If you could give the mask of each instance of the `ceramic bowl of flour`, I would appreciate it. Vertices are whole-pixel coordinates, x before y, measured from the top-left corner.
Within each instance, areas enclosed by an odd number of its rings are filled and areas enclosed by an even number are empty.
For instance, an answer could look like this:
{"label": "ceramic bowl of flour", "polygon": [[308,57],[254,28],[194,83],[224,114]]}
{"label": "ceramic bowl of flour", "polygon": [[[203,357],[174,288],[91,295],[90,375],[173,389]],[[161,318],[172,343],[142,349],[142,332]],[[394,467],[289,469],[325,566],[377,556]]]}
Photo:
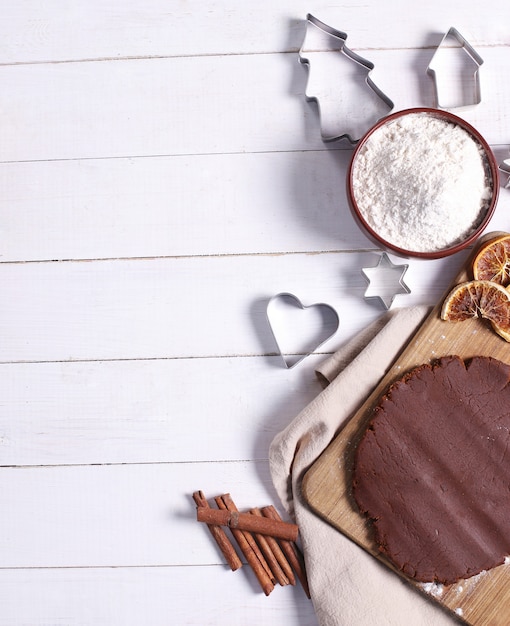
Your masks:
{"label": "ceramic bowl of flour", "polygon": [[380,246],[403,256],[426,258],[441,258],[457,252],[471,244],[487,226],[495,210],[499,191],[497,162],[487,142],[472,126],[453,114],[435,109],[419,108],[405,110],[390,115],[377,123],[359,142],[352,157],[347,178],[347,192],[350,205],[357,220],[368,235]]}

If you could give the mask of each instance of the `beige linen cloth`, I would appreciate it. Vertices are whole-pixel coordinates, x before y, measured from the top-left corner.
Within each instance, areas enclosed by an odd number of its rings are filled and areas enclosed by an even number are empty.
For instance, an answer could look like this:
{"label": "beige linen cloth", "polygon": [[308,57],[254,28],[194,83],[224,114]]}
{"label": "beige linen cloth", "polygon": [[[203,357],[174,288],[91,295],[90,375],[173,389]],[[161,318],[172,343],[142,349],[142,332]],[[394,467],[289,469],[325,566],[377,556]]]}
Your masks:
{"label": "beige linen cloth", "polygon": [[302,497],[300,488],[303,475],[329,443],[337,431],[355,412],[387,371],[407,341],[430,311],[426,306],[394,310],[384,315],[362,333],[328,359],[316,372],[327,386],[272,442],[269,455],[272,479],[283,505],[299,526],[314,609],[321,626],[452,626],[457,620],[426,597],[409,586],[398,576],[311,511]]}

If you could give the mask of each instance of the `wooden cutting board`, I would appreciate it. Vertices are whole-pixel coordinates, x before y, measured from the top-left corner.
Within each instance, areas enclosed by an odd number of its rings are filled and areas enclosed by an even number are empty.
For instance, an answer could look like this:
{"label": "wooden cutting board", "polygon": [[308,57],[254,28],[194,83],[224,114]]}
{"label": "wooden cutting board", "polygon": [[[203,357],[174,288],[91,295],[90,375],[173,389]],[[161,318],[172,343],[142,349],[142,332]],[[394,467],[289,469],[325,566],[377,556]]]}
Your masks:
{"label": "wooden cutting board", "polygon": [[[390,384],[401,377],[407,371],[419,365],[430,362],[442,356],[457,355],[465,359],[478,355],[491,356],[510,364],[510,344],[497,335],[484,321],[477,319],[456,323],[445,322],[440,319],[442,298],[403,350],[389,371],[360,408],[306,473],[303,483],[303,494],[310,507],[325,520],[394,570],[416,588],[466,623],[475,626],[505,626],[510,624],[510,562],[471,578],[449,586],[427,585],[413,581],[393,567],[378,551],[373,539],[370,523],[359,512],[352,496],[351,481],[353,454],[375,406]],[[453,284],[472,279],[469,260],[466,265]],[[483,238],[482,242],[500,233],[491,233]]]}

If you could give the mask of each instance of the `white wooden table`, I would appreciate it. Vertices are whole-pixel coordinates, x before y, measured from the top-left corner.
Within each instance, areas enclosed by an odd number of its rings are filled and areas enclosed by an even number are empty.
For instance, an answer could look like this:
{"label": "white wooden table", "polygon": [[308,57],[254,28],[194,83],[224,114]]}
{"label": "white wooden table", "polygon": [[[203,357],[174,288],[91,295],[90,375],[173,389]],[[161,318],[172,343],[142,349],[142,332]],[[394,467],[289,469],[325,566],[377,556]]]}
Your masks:
{"label": "white wooden table", "polygon": [[[229,491],[241,509],[278,502],[266,463],[270,441],[320,390],[313,366],[383,312],[381,305],[363,298],[366,285],[360,269],[377,263],[377,250],[352,221],[343,188],[351,147],[344,142],[326,145],[321,141],[316,107],[304,100],[307,70],[297,62],[308,12],[348,33],[350,47],[375,63],[374,81],[394,100],[396,110],[414,106],[434,106],[432,82],[424,71],[443,34],[454,25],[482,55],[482,105],[458,113],[485,135],[500,162],[510,156],[510,5],[495,0],[412,3],[402,0],[310,4],[302,1],[194,0],[2,0],[0,12],[0,331],[0,625],[158,626],[219,624],[309,626],[317,624],[312,605],[300,588],[278,588],[266,599],[248,568],[230,573],[204,527],[196,523],[192,492],[201,488],[210,497]],[[342,322],[336,337],[294,370],[281,367],[264,317],[268,298],[281,291],[295,292],[306,303],[325,301],[337,308]],[[395,306],[436,302],[466,257],[460,254],[442,261],[411,261],[406,280],[413,293],[396,298]],[[510,190],[503,188],[491,229],[510,229]]]}

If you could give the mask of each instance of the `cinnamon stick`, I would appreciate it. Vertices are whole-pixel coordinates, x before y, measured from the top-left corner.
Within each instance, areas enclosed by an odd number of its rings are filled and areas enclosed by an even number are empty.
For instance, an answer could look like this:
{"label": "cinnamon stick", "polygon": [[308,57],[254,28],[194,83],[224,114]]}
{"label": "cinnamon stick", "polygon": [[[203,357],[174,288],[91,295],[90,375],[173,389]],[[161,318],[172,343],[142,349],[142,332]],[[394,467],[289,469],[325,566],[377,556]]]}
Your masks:
{"label": "cinnamon stick", "polygon": [[[263,535],[259,533],[253,533],[263,553],[274,576],[279,584],[283,586],[291,584],[295,585],[295,579],[292,573],[290,566],[288,566],[288,570],[291,573],[290,578],[282,568],[276,553],[278,551],[285,561],[286,564],[288,564],[277,542],[273,537]],[[250,514],[257,517],[257,519],[265,519],[259,509],[254,508],[250,510]]]}
{"label": "cinnamon stick", "polygon": [[[255,554],[261,565],[263,567],[273,584],[276,582],[275,578],[260,549],[252,534],[247,531],[243,531],[245,535],[247,541],[249,545]],[[222,499],[226,506],[228,511],[235,513],[239,512],[237,507],[232,499],[230,494],[228,493],[222,495]]]}
{"label": "cinnamon stick", "polygon": [[[234,547],[228,538],[224,530],[220,527],[216,525],[208,524],[208,528],[232,571],[235,571],[242,567],[242,562],[237,554]],[[197,510],[211,510],[209,504],[202,491],[193,492],[193,498],[197,506]]]}
{"label": "cinnamon stick", "polygon": [[[308,598],[311,598],[308,584],[303,556],[295,543],[285,540],[281,540],[279,543],[289,562],[296,574]],[[270,505],[262,508],[261,511],[264,516],[272,519],[281,521],[281,518],[274,506]]]}
{"label": "cinnamon stick", "polygon": [[237,511],[218,510],[202,507],[197,509],[197,520],[209,524],[215,524],[246,531],[288,540],[289,541],[296,541],[298,536],[298,527],[297,525],[269,518],[255,516],[249,513],[241,513]]}
{"label": "cinnamon stick", "polygon": [[[272,553],[284,575],[290,585],[296,585],[296,578],[293,571],[282,550],[279,544],[274,537],[266,536],[265,540],[269,549]],[[262,517],[262,513],[260,509],[256,508],[252,508],[250,513],[259,517]],[[277,579],[278,575],[270,562],[270,565]],[[271,561],[269,557],[267,561]],[[262,519],[268,519],[267,517]]]}
{"label": "cinnamon stick", "polygon": [[[252,536],[247,532],[232,527],[231,531],[240,548],[252,569],[265,595],[268,596],[274,588],[273,576],[264,558]],[[238,510],[233,502],[229,494],[225,494],[214,499],[220,510]]]}

